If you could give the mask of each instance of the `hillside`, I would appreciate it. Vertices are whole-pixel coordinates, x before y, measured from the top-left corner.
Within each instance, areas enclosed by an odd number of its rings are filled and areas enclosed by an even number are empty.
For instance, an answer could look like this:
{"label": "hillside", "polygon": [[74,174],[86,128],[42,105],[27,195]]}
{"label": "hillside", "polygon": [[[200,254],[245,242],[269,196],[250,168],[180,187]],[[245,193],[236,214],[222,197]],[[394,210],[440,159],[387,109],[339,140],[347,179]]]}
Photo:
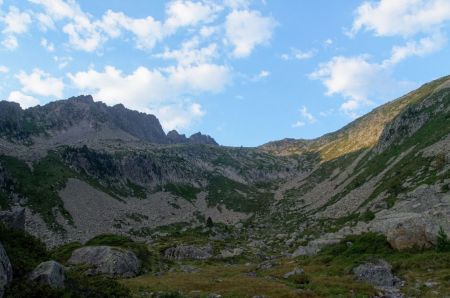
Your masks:
{"label": "hillside", "polygon": [[[398,99],[383,105],[339,130],[313,140],[286,140],[268,143],[258,148],[235,148],[220,146],[210,137],[198,133],[188,138],[173,131],[165,134],[156,117],[129,110],[120,105],[109,107],[85,95],[24,110],[14,103],[0,102],[0,206],[4,209],[25,207],[25,231],[43,240],[49,249],[76,242],[80,246],[96,236],[112,234],[149,244],[162,255],[169,246],[188,244],[212,247],[210,253],[216,256],[226,250],[239,266],[232,270],[248,273],[243,263],[248,261],[252,264],[282,257],[309,257],[326,269],[325,257],[345,251],[354,259],[356,253],[339,245],[378,238],[379,254],[397,264],[399,255],[394,251],[419,248],[428,249],[437,245],[439,228],[450,236],[450,76],[429,83]],[[374,295],[372,288],[350,282],[347,266],[356,265],[345,259],[332,264],[347,274],[339,283],[350,285],[369,295]],[[312,280],[326,279],[308,259],[301,259],[301,265],[312,271]],[[224,266],[217,264],[194,263],[211,275]],[[269,287],[279,287],[291,298],[293,284],[286,282],[280,285],[276,279]],[[293,270],[288,260],[282,259],[270,270]],[[123,283],[134,289],[141,289],[144,281],[138,278]],[[315,287],[312,281],[312,291],[323,296],[339,294]],[[334,284],[334,279],[330,288],[352,290],[345,286]],[[166,272],[172,264],[163,263],[158,270]],[[441,281],[443,293],[450,288],[447,281]],[[177,289],[196,290],[177,282]],[[258,282],[264,282],[266,273],[257,274]],[[156,282],[150,277],[145,277],[145,283]],[[174,281],[168,277],[158,285]],[[429,253],[426,258],[441,258]],[[238,273],[233,271],[221,280]],[[398,272],[405,275],[405,267]]]}

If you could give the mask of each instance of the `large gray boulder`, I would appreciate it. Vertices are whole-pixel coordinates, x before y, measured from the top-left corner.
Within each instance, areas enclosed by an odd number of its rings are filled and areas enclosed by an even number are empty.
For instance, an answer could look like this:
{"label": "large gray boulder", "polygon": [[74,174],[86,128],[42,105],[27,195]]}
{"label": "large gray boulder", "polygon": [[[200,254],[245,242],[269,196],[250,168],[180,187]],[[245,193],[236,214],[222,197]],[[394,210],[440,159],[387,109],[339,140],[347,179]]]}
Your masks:
{"label": "large gray boulder", "polygon": [[0,211],[0,221],[8,227],[10,228],[24,230],[25,226],[25,208],[19,207],[13,207],[12,209],[8,210],[4,210]]}
{"label": "large gray boulder", "polygon": [[89,246],[75,250],[68,261],[69,264],[83,264],[92,265],[94,268],[90,272],[94,274],[98,274],[100,273],[112,276],[129,277],[135,277],[139,272],[140,262],[136,255],[132,252],[124,249],[107,246]]}
{"label": "large gray boulder", "polygon": [[165,250],[164,255],[166,259],[177,260],[193,259],[200,260],[204,260],[208,259],[212,257],[212,247],[208,245],[208,246],[201,247],[186,245],[179,245],[181,246],[172,247]]}
{"label": "large gray boulder", "polygon": [[64,270],[60,263],[53,261],[48,261],[40,264],[34,269],[30,275],[30,280],[35,281],[42,284],[48,285],[53,288],[64,288],[64,283],[65,277]]}
{"label": "large gray boulder", "polygon": [[9,285],[12,280],[12,267],[9,259],[3,247],[0,242],[0,298],[4,296],[5,288]]}

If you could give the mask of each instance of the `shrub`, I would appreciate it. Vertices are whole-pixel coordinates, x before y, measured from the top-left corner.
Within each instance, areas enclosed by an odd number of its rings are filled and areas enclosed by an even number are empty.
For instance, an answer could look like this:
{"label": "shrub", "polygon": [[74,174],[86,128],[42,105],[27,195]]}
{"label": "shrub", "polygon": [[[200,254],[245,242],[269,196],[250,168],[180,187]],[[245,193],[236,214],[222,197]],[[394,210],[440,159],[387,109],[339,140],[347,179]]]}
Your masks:
{"label": "shrub", "polygon": [[442,227],[441,225],[437,237],[437,241],[436,250],[439,252],[450,252],[450,242],[446,233]]}
{"label": "shrub", "polygon": [[391,253],[392,249],[387,241],[386,237],[384,235],[370,232],[360,235],[354,235],[346,237],[344,240],[337,244],[324,248],[321,253],[323,255],[350,257],[357,255],[370,254],[384,254]]}

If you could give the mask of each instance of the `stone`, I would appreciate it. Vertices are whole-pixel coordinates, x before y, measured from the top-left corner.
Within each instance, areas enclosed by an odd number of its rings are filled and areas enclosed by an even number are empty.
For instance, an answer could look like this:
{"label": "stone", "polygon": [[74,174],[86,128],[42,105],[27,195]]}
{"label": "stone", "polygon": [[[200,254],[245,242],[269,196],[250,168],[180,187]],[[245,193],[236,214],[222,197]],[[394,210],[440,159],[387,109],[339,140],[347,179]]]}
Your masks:
{"label": "stone", "polygon": [[0,211],[0,221],[8,227],[14,229],[24,230],[25,228],[25,208],[19,207],[14,207],[9,210],[4,210]]}
{"label": "stone", "polygon": [[239,248],[235,248],[231,250],[227,249],[221,250],[220,254],[220,258],[231,258],[242,255],[243,251],[243,249]]}
{"label": "stone", "polygon": [[208,259],[212,257],[212,247],[209,245],[202,247],[193,246],[187,245],[180,245],[178,246],[169,248],[165,250],[164,255],[165,259],[176,260],[184,260],[188,259],[199,260],[204,260]]}
{"label": "stone", "polygon": [[111,276],[130,277],[136,276],[139,272],[140,262],[136,255],[132,252],[127,250],[108,246],[89,246],[87,247],[83,247],[75,250],[68,261],[69,264],[84,264],[91,265],[94,267],[90,274],[106,274]]}
{"label": "stone", "polygon": [[5,289],[11,282],[13,273],[11,264],[6,252],[1,243],[0,244],[0,298],[4,296]]}
{"label": "stone", "polygon": [[304,270],[301,268],[297,267],[295,268],[291,271],[283,275],[283,278],[287,279],[292,276],[299,275],[304,273]]}
{"label": "stone", "polygon": [[181,271],[187,273],[194,273],[201,272],[199,271],[201,270],[196,267],[188,265],[182,265],[180,268]]}
{"label": "stone", "polygon": [[64,288],[64,283],[65,277],[64,270],[61,264],[55,261],[48,261],[40,264],[34,269],[30,275],[30,280],[38,282],[38,283],[48,285],[53,288]]}
{"label": "stone", "polygon": [[395,225],[387,231],[387,239],[391,246],[395,249],[399,250],[403,250],[417,247],[418,248],[427,248],[432,246],[434,241],[435,235],[430,235],[427,228],[430,224],[427,223],[425,218],[419,216],[415,217],[409,218]]}
{"label": "stone", "polygon": [[384,260],[377,260],[373,262],[368,262],[360,265],[354,268],[353,272],[358,280],[366,282],[376,287],[383,287],[388,288],[395,287],[396,283],[398,283],[398,279],[393,275],[392,270],[392,266]]}

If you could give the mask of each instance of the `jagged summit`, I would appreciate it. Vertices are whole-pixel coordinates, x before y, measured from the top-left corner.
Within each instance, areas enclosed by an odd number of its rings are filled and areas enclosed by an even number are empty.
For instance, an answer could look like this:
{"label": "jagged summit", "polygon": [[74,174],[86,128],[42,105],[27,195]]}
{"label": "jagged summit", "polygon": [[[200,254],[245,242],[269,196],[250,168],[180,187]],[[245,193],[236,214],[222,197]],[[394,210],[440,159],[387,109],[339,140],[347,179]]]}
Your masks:
{"label": "jagged summit", "polygon": [[66,143],[70,144],[80,140],[107,140],[142,141],[157,144],[176,144],[183,143],[216,145],[217,143],[209,136],[198,134],[191,138],[173,137],[173,134],[166,135],[158,119],[152,115],[128,109],[122,104],[108,106],[102,102],[95,102],[91,95],[82,95],[64,100],[55,101],[42,106],[38,106],[23,110],[19,104],[5,101],[0,102],[0,135],[13,140],[31,142],[36,138],[53,139],[59,143]]}

